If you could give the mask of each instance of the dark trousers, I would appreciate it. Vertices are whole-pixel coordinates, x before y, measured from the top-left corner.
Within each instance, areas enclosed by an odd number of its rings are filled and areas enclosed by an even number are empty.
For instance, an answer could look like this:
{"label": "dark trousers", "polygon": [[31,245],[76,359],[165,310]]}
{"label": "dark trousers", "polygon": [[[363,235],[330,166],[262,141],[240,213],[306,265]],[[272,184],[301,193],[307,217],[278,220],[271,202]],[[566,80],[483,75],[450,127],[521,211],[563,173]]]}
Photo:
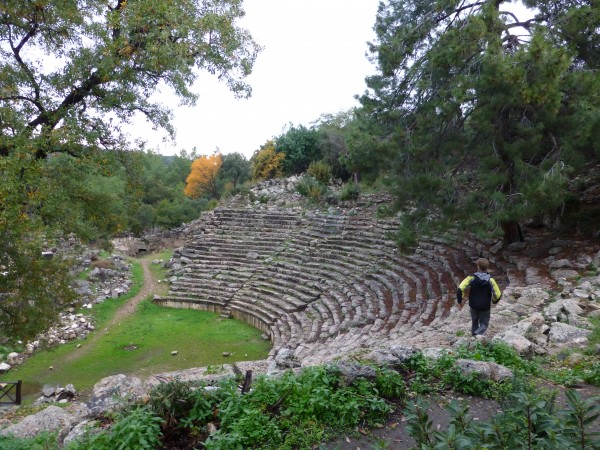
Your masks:
{"label": "dark trousers", "polygon": [[470,307],[470,311],[472,322],[472,335],[474,336],[483,334],[487,329],[489,324],[491,309],[481,311]]}

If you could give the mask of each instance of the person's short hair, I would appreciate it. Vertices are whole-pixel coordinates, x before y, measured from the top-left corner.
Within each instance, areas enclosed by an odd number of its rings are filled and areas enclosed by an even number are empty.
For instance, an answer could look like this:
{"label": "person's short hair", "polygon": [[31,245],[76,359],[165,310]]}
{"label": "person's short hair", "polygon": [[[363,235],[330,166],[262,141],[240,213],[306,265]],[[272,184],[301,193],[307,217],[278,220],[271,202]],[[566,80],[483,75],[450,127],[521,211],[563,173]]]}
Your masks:
{"label": "person's short hair", "polygon": [[484,258],[479,258],[476,262],[476,263],[478,270],[483,271],[487,271],[489,267],[489,263],[488,259]]}

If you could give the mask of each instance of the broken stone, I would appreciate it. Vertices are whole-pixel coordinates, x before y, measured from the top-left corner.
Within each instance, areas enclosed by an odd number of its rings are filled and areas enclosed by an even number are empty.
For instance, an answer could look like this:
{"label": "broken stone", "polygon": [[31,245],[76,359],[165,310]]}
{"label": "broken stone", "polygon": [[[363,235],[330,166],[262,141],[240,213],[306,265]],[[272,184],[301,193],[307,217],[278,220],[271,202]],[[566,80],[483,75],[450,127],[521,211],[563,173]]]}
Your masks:
{"label": "broken stone", "polygon": [[583,329],[564,323],[556,322],[551,325],[549,336],[549,343],[570,344],[581,344],[587,342],[587,337],[593,332],[590,330]]}
{"label": "broken stone", "polygon": [[463,374],[477,373],[481,379],[496,381],[500,381],[514,377],[513,376],[513,372],[509,369],[501,365],[491,362],[477,361],[465,359],[459,359],[455,362]]}

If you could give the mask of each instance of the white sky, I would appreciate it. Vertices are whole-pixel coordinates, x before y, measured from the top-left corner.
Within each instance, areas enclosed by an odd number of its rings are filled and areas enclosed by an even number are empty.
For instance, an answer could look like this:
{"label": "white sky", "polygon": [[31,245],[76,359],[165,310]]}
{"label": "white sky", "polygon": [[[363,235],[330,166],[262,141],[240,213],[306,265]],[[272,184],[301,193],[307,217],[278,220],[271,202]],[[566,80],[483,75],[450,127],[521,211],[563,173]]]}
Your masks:
{"label": "white sky", "polygon": [[308,125],[324,113],[335,113],[357,105],[354,95],[363,93],[366,87],[364,80],[366,76],[374,73],[375,69],[366,58],[367,42],[374,39],[373,27],[379,0],[244,0],[246,16],[241,23],[264,49],[258,56],[252,75],[246,79],[254,90],[249,100],[236,100],[226,86],[208,75],[202,75],[195,89],[201,96],[195,108],[177,107],[176,98],[162,102],[174,109],[174,124],[177,134],[175,143],[162,141],[161,134],[152,132],[150,124],[136,124],[131,136],[147,139],[150,148],[156,148],[163,154],[173,154],[196,147],[199,154],[210,154],[218,147],[222,153],[240,152],[248,158],[267,140],[278,135],[288,123]]}

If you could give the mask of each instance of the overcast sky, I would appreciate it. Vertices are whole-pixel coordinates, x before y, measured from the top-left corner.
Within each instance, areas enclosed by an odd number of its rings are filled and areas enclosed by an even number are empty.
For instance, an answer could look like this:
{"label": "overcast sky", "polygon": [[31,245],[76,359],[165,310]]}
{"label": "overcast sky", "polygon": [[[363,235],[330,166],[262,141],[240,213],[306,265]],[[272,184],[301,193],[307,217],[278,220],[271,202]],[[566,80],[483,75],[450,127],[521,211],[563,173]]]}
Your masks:
{"label": "overcast sky", "polygon": [[353,96],[365,90],[364,78],[376,71],[366,58],[367,42],[374,39],[373,27],[379,0],[244,0],[246,16],[241,23],[264,49],[259,55],[252,74],[247,80],[254,90],[249,100],[236,100],[226,86],[207,75],[202,75],[194,90],[201,95],[196,107],[190,108],[177,107],[176,99],[165,99],[164,103],[175,108],[176,143],[162,142],[161,135],[150,132],[150,125],[137,124],[131,135],[148,139],[150,147],[158,149],[161,154],[173,154],[196,147],[199,154],[210,154],[218,147],[222,153],[241,152],[248,158],[267,140],[280,134],[287,123],[308,125],[324,113],[334,113],[358,105]]}

